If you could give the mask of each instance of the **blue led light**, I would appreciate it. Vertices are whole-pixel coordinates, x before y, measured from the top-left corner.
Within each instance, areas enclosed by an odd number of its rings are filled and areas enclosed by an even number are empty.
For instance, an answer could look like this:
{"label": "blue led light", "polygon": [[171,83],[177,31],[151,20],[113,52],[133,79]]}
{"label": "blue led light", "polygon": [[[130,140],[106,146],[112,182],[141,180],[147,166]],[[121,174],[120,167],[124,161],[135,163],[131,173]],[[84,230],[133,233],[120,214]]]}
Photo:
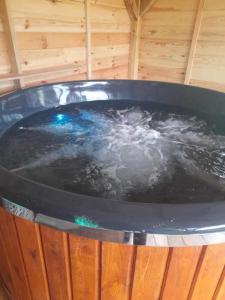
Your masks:
{"label": "blue led light", "polygon": [[64,125],[70,122],[71,122],[71,117],[69,115],[65,114],[58,113],[60,114],[56,114],[54,117],[55,121],[54,119],[54,125]]}
{"label": "blue led light", "polygon": [[61,121],[65,119],[65,115],[63,114],[57,114],[56,117],[58,121]]}

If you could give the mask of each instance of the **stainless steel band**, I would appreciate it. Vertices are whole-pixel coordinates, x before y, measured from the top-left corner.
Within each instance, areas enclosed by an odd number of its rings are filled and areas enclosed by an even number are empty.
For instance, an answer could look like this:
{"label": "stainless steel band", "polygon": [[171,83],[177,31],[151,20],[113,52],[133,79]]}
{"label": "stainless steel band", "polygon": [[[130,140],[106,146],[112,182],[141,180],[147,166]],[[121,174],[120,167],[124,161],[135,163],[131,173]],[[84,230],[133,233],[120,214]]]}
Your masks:
{"label": "stainless steel band", "polygon": [[62,220],[41,214],[37,214],[26,208],[18,205],[1,197],[1,205],[5,210],[14,215],[36,223],[49,226],[58,230],[85,237],[99,240],[125,244],[130,245],[142,245],[156,247],[177,247],[198,246],[222,243],[225,243],[225,232],[203,233],[197,232],[194,234],[156,234],[145,232],[120,231],[102,228],[93,228],[84,226],[80,226],[74,223]]}

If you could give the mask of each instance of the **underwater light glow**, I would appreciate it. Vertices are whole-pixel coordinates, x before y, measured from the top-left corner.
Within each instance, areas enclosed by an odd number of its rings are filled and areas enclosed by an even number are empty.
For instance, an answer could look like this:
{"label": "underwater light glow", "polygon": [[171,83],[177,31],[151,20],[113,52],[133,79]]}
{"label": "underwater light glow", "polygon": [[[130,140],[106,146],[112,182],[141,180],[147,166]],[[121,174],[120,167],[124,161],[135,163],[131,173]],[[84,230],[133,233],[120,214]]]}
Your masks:
{"label": "underwater light glow", "polygon": [[76,216],[78,217],[74,217],[74,220],[75,224],[79,225],[80,226],[90,227],[93,228],[97,228],[99,227],[97,223],[84,216]]}
{"label": "underwater light glow", "polygon": [[57,114],[56,117],[58,121],[62,121],[65,117],[65,115],[63,114]]}
{"label": "underwater light glow", "polygon": [[66,114],[63,114],[59,113],[54,116],[55,121],[54,119],[54,125],[64,125],[70,122],[71,122],[71,116],[70,116]]}

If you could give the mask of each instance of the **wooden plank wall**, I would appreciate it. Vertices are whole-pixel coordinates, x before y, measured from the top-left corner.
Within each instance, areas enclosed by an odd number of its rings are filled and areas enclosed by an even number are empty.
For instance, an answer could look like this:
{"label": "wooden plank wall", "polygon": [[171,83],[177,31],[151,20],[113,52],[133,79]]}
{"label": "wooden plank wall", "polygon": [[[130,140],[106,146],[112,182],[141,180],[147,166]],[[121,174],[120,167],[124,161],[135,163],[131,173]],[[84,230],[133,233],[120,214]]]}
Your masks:
{"label": "wooden plank wall", "polygon": [[[54,0],[0,0],[0,1],[7,1],[10,11],[15,32],[17,50],[25,86],[33,85],[50,82],[83,79],[87,79],[87,40],[86,36],[87,32],[87,23],[89,23],[88,31],[90,36],[89,40],[91,57],[88,62],[91,63],[92,73],[90,77],[94,79],[123,78],[127,78],[128,74],[128,60],[130,37],[130,23],[128,15],[124,5],[123,0],[66,0],[62,1]],[[15,78],[15,74],[12,74],[12,70],[8,53],[6,36],[4,33],[4,25],[0,14],[0,93],[13,88],[13,81],[3,81],[3,76]],[[85,1],[88,1],[89,7],[89,22],[86,22]]]}
{"label": "wooden plank wall", "polygon": [[[225,91],[225,0],[156,0],[150,10],[143,16],[139,58],[139,79],[152,80],[158,80],[183,83],[184,82],[199,86],[207,87],[223,91]],[[190,74],[185,73],[190,71]]]}

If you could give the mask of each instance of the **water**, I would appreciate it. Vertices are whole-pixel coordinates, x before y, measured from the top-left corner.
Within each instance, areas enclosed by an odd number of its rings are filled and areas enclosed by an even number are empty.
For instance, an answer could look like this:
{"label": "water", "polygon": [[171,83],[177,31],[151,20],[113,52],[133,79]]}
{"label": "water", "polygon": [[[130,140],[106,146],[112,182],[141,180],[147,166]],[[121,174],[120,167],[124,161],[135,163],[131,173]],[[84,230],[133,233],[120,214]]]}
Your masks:
{"label": "water", "polygon": [[19,122],[8,131],[0,140],[0,163],[10,170],[27,178],[68,191],[110,199],[127,201],[181,203],[188,202],[225,201],[225,137],[222,126],[213,121],[173,108],[141,102],[127,101],[96,101],[92,103],[73,104],[39,113]]}

